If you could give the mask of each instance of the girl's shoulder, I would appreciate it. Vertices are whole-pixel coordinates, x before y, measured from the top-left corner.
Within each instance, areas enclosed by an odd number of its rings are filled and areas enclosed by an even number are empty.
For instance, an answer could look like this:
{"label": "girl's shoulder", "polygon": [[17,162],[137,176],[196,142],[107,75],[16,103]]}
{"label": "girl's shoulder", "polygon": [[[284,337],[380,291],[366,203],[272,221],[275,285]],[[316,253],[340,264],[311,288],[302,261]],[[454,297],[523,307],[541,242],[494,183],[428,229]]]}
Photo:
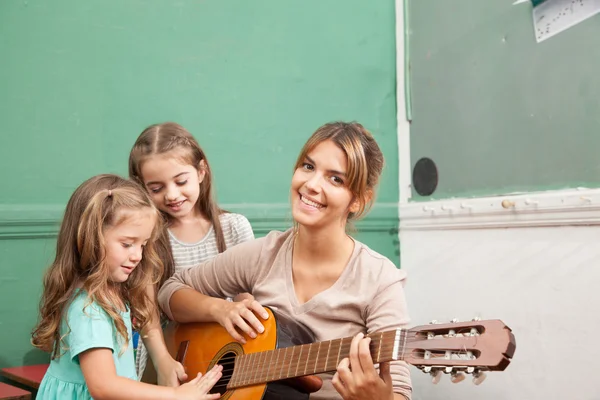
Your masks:
{"label": "girl's shoulder", "polygon": [[244,215],[236,213],[228,212],[223,212],[219,217],[222,227],[231,226],[241,226],[250,225],[249,221]]}
{"label": "girl's shoulder", "polygon": [[291,245],[293,237],[293,228],[285,231],[271,231],[264,236],[246,241],[235,246],[235,250],[225,252],[224,254],[242,254],[246,255],[253,254],[260,254],[261,257],[270,258],[270,255],[275,255],[283,249],[289,249]]}
{"label": "girl's shoulder", "polygon": [[108,316],[104,310],[99,304],[89,297],[87,292],[83,290],[78,290],[73,296],[71,301],[68,307],[67,315],[71,318],[72,317],[84,315],[88,317],[104,317]]}
{"label": "girl's shoulder", "polygon": [[251,225],[248,219],[244,216],[240,214],[227,212],[221,214],[219,217],[223,234],[228,247],[234,245],[250,240],[254,238],[254,233]]}

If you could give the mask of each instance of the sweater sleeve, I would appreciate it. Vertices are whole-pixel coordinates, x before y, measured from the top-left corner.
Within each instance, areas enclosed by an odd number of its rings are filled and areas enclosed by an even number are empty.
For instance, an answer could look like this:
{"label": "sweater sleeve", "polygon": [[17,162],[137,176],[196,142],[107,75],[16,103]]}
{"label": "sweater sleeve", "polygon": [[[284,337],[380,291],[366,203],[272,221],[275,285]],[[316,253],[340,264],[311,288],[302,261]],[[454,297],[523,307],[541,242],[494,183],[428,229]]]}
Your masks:
{"label": "sweater sleeve", "polygon": [[[380,282],[378,292],[366,309],[366,322],[368,333],[387,331],[402,328],[406,328],[410,321],[404,292],[404,287],[406,276],[406,272],[402,270],[398,270],[389,260],[384,260],[384,265],[381,272]],[[403,361],[391,361],[390,366],[394,393],[401,394],[411,400],[412,387],[409,366]]]}
{"label": "sweater sleeve", "polygon": [[238,293],[251,292],[255,282],[260,274],[260,260],[265,238],[251,240],[230,248],[211,259],[197,266],[176,272],[161,288],[158,294],[158,301],[160,306],[169,318],[174,319],[169,305],[172,295],[178,290],[190,288],[209,296],[222,298],[234,296]]}

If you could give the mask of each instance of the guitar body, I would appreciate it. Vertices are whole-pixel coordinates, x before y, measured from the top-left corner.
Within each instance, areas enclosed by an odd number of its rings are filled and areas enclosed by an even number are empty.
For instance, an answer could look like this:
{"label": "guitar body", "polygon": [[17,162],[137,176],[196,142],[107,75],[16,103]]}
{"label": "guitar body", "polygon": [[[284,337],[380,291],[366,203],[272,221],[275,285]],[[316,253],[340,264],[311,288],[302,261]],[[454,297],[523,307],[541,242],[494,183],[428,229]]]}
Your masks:
{"label": "guitar body", "polygon": [[184,365],[187,374],[190,380],[200,373],[204,374],[217,363],[223,366],[223,376],[210,393],[221,393],[220,400],[272,400],[276,399],[307,400],[310,392],[320,389],[320,379],[316,377],[308,377],[287,381],[279,381],[242,387],[235,389],[226,389],[234,369],[237,356],[266,351],[297,345],[312,343],[314,339],[312,332],[304,326],[281,314],[275,316],[270,308],[266,308],[269,318],[265,321],[261,321],[266,330],[254,339],[245,336],[246,344],[242,344],[234,340],[224,328],[217,323],[188,323],[184,324],[172,323],[165,328],[164,335],[167,347],[171,355]]}

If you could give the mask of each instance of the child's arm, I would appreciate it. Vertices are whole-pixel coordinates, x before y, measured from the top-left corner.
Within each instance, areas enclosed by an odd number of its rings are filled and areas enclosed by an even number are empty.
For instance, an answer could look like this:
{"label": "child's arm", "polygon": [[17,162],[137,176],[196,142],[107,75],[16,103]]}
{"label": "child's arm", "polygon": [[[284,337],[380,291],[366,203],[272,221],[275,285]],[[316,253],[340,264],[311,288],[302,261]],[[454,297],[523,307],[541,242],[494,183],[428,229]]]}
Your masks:
{"label": "child's arm", "polygon": [[140,335],[145,346],[156,369],[157,375],[157,382],[159,385],[177,387],[183,381],[187,379],[187,375],[183,367],[179,362],[175,361],[169,353],[166,347],[160,323],[160,319],[154,296],[154,286],[148,286],[148,295],[153,302],[156,310],[154,317],[146,326],[142,331]]}
{"label": "child's arm", "polygon": [[199,376],[191,381],[177,388],[156,386],[117,376],[111,349],[104,348],[94,348],[78,354],[81,369],[91,396],[97,400],[115,400],[126,399],[130,400],[139,399],[149,400],[158,399],[218,399],[220,394],[206,394],[220,378],[222,374],[222,366],[216,366],[203,377]]}

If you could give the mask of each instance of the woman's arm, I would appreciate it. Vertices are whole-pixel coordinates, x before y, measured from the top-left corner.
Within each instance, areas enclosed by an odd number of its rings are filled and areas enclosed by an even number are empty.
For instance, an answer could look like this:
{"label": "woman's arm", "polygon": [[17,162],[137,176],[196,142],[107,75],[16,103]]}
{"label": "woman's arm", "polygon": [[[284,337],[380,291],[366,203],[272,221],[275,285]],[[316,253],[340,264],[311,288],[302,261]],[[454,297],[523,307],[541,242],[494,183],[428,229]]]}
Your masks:
{"label": "woman's arm", "polygon": [[192,289],[181,289],[173,293],[170,303],[173,317],[176,321],[183,322],[193,322],[214,321],[222,325],[233,338],[242,343],[246,342],[243,336],[238,332],[236,328],[240,329],[252,338],[256,337],[257,333],[262,333],[264,329],[263,325],[255,315],[259,315],[265,321],[268,317],[268,315],[262,306],[250,295],[244,295],[246,298],[240,301],[233,302],[204,295]]}
{"label": "woman's arm", "polygon": [[208,392],[220,378],[222,374],[222,366],[216,366],[203,377],[199,376],[191,381],[177,388],[156,386],[117,376],[111,349],[104,348],[92,348],[78,355],[81,369],[91,396],[97,400],[126,400],[142,399],[146,400],[175,399],[218,399],[220,394],[208,394]]}
{"label": "woman's arm", "polygon": [[260,260],[263,243],[263,238],[239,244],[196,267],[191,268],[178,272],[167,281],[160,290],[158,296],[159,305],[170,318],[179,322],[210,321],[215,321],[221,324],[235,339],[243,342],[243,337],[234,329],[237,327],[252,337],[253,332],[262,332],[264,328],[254,313],[266,319],[267,315],[261,305],[253,299],[246,299],[240,302],[229,302],[223,297],[232,297],[239,293],[251,292],[260,272]]}

